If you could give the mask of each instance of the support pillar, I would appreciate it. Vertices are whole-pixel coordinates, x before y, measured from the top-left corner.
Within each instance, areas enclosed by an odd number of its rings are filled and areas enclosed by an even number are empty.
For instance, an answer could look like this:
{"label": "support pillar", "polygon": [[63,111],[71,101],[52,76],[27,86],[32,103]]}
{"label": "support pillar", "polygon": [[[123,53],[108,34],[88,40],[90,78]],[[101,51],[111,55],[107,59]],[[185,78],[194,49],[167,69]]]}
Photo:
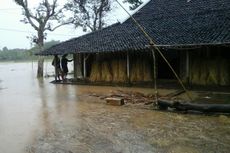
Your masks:
{"label": "support pillar", "polygon": [[77,54],[73,54],[73,58],[74,66],[74,79],[77,79],[77,68],[78,70],[77,65],[78,59],[77,58]]}
{"label": "support pillar", "polygon": [[89,59],[89,55],[90,54],[86,55],[86,52],[84,55],[83,64],[83,70],[84,80],[87,76],[87,68],[86,64],[88,57]]}
{"label": "support pillar", "polygon": [[156,59],[156,51],[154,49],[153,44],[151,44],[151,50],[153,58],[153,65],[154,79],[154,83],[155,97],[155,104],[158,105],[158,96],[157,81],[157,69],[156,62],[157,64]]}
{"label": "support pillar", "polygon": [[75,79],[80,78],[81,79],[83,77],[82,72],[82,54],[78,53],[76,54],[74,54],[74,73],[75,77],[74,75]]}
{"label": "support pillar", "polygon": [[130,81],[130,63],[129,52],[127,50],[127,76],[129,83]]}
{"label": "support pillar", "polygon": [[87,58],[86,60],[86,54],[84,54],[84,61],[83,59],[84,63],[84,67],[83,65],[84,73],[83,72],[84,75],[84,80],[86,77],[86,62]]}
{"label": "support pillar", "polygon": [[186,75],[185,73],[187,83],[189,86],[190,82],[190,63],[189,56],[189,52],[190,51],[186,50]]}

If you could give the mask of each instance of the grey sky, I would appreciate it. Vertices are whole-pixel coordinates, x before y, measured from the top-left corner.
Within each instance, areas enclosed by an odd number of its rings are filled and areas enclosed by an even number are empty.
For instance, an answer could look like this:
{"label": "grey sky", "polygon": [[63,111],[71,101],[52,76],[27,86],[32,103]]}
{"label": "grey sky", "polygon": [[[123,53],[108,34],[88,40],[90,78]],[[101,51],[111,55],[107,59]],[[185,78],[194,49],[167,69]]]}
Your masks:
{"label": "grey sky", "polygon": [[[19,21],[24,18],[21,14],[22,12],[20,7],[15,4],[13,0],[1,0],[0,3],[0,35],[1,33],[0,42],[0,49],[1,49],[6,46],[6,47],[11,48],[30,48],[31,46],[30,41],[27,37],[27,36],[31,36],[32,34],[36,34],[29,24],[25,24]],[[71,26],[70,25],[68,26],[64,26],[58,29],[53,32],[49,32],[46,41],[53,40],[59,40],[64,41],[81,35],[85,33],[83,33],[81,28],[75,29]],[[114,8],[113,6],[113,12],[108,16],[110,24],[115,22],[124,20],[128,16],[117,4]],[[36,0],[28,0],[30,7],[34,7],[38,1]],[[62,0],[58,0],[63,3],[64,1]],[[144,2],[149,0],[143,0]],[[126,7],[127,9],[127,4]]]}

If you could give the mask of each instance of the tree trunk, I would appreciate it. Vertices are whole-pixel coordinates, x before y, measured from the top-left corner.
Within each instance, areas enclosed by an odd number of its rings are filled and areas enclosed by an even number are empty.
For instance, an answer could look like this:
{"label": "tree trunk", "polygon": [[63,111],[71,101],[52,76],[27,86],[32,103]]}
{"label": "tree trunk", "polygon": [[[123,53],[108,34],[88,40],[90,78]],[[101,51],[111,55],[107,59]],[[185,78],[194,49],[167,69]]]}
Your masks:
{"label": "tree trunk", "polygon": [[43,73],[44,63],[44,58],[40,56],[39,55],[38,63],[37,76],[37,78],[39,78],[43,77]]}
{"label": "tree trunk", "polygon": [[[44,57],[39,56],[38,62],[37,77],[38,78],[44,77],[43,76],[44,62]],[[38,33],[38,39],[37,43],[39,47],[40,51],[44,50],[43,49],[44,43],[44,33],[43,35],[44,31],[45,30],[39,30]]]}
{"label": "tree trunk", "polygon": [[102,16],[103,8],[103,4],[104,2],[102,0],[101,5],[99,9],[99,16],[98,21],[99,19],[98,23],[99,21],[98,25],[98,29],[101,30],[102,28]]}

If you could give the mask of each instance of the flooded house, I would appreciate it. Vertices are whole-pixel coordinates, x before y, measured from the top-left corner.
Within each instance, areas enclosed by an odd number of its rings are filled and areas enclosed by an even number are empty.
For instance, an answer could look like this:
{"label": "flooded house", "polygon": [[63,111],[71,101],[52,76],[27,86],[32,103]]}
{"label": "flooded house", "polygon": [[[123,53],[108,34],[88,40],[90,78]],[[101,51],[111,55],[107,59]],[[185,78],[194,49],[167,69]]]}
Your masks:
{"label": "flooded house", "polygon": [[[161,0],[150,0],[150,1],[132,15],[136,20],[156,43],[155,47],[158,47],[184,82],[191,84],[202,85],[213,85],[230,86],[230,0],[175,0],[171,1]],[[148,83],[153,81],[153,58],[150,43],[143,33],[130,17],[126,21],[119,22],[100,30],[75,38],[69,40],[56,45],[40,53],[40,55],[54,55],[73,54],[74,58],[74,76],[75,80],[82,79],[86,79],[90,82],[129,83],[145,82]],[[175,78],[165,61],[157,53],[157,78],[160,79],[174,80]]]}

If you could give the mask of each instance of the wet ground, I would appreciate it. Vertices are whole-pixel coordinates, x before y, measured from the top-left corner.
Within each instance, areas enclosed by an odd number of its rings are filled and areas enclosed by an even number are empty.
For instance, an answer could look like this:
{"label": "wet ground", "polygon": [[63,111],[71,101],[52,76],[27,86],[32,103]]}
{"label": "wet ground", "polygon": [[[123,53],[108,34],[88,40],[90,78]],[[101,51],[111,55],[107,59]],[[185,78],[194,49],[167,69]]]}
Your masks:
{"label": "wet ground", "polygon": [[[89,86],[67,85],[58,85],[50,84],[51,78],[40,80],[36,80],[36,69],[32,70],[31,63],[0,63],[0,131],[0,152],[5,153],[90,153],[189,153],[228,153],[230,149],[230,117],[227,115],[210,115],[188,114],[181,114],[170,112],[164,112],[153,110],[149,107],[143,106],[140,104],[134,105],[114,106],[106,105],[104,101],[99,98],[94,96],[89,95],[93,93],[100,94],[105,94],[115,90],[132,91],[138,91],[146,94],[155,92],[151,89],[145,88],[129,88],[111,87]],[[210,94],[198,93],[192,93],[196,96],[200,94],[200,98],[209,99]],[[160,90],[160,93],[166,94],[172,91],[164,90]]]}

